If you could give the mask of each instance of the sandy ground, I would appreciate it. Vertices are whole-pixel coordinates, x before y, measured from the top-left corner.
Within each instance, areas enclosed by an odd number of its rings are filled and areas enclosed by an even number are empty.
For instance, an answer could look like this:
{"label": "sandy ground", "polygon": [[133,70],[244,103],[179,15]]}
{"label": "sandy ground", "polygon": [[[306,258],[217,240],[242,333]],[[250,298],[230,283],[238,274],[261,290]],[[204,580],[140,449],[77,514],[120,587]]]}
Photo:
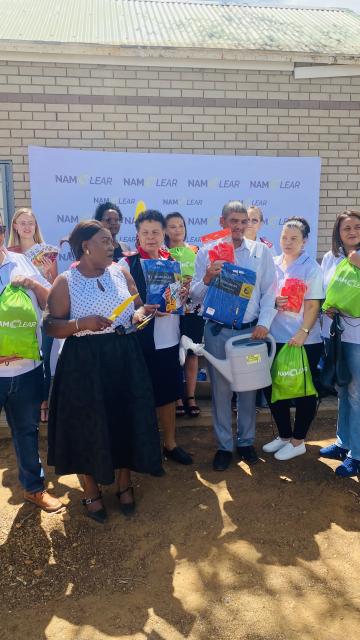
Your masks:
{"label": "sandy ground", "polygon": [[[194,465],[185,469],[168,461],[164,478],[134,476],[139,512],[129,521],[118,513],[113,486],[105,489],[106,504],[110,513],[109,522],[103,527],[84,517],[79,501],[81,495],[78,480],[73,476],[55,478],[49,470],[48,477],[55,493],[69,506],[65,514],[47,515],[22,501],[22,494],[17,484],[14,457],[10,441],[0,440],[1,487],[0,492],[1,529],[0,534],[0,640],[100,640],[108,639],[157,640],[226,640],[356,640],[360,632],[360,487],[357,479],[342,480],[335,477],[333,471],[337,463],[318,459],[318,447],[332,439],[335,421],[319,419],[311,432],[307,455],[285,463],[277,462],[269,455],[252,468],[235,460],[231,468],[223,474],[213,472],[210,466],[214,450],[211,430],[201,427],[180,429],[179,442],[194,452]],[[258,427],[258,445],[272,436],[271,426],[265,424]],[[46,442],[42,437],[41,442],[44,460]]]}

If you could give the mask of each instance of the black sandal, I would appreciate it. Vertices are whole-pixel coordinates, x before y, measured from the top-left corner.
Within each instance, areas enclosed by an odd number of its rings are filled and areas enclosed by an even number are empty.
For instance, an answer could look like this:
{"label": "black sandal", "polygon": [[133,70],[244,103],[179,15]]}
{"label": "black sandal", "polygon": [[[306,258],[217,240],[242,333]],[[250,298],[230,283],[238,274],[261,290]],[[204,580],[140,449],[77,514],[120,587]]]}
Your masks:
{"label": "black sandal", "polygon": [[199,415],[201,411],[199,406],[195,404],[193,405],[189,405],[188,401],[191,400],[195,400],[195,396],[191,396],[186,399],[187,406],[186,407],[186,411],[188,415],[189,416],[194,418],[199,416]]}
{"label": "black sandal", "polygon": [[98,511],[90,511],[87,509],[87,505],[91,504],[99,500],[102,500],[102,496],[101,491],[98,496],[94,498],[85,498],[80,500],[82,504],[86,509],[86,513],[88,517],[102,524],[107,520],[107,514],[106,510],[103,505]]}
{"label": "black sandal", "polygon": [[175,414],[176,412],[176,417],[184,417],[186,413],[186,411],[184,405],[178,405],[177,404]]}
{"label": "black sandal", "polygon": [[[119,509],[122,514],[126,516],[130,516],[134,513],[135,509],[134,490],[132,484],[131,484],[125,489],[120,491],[120,489],[116,494],[116,496],[119,500]],[[133,500],[131,503],[121,503],[121,496],[127,492],[131,491],[132,496]]]}

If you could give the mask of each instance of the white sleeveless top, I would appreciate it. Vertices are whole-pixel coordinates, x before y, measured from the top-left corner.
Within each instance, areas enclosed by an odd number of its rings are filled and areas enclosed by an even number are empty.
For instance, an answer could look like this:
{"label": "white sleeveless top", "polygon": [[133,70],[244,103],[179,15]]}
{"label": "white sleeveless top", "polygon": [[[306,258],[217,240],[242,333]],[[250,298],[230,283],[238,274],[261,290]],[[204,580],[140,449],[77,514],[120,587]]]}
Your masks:
{"label": "white sleeveless top", "polygon": [[[66,279],[68,284],[70,299],[70,319],[79,319],[85,316],[94,315],[100,315],[105,317],[109,317],[117,306],[119,305],[131,295],[128,289],[126,278],[116,263],[107,268],[101,276],[97,277],[86,277],[81,274],[77,268],[72,268],[66,271],[62,274]],[[134,312],[134,303],[132,302],[116,319],[111,326],[102,331],[92,332],[87,330],[78,332],[72,335],[78,336],[111,333],[120,325],[128,328],[131,324],[131,318]]]}

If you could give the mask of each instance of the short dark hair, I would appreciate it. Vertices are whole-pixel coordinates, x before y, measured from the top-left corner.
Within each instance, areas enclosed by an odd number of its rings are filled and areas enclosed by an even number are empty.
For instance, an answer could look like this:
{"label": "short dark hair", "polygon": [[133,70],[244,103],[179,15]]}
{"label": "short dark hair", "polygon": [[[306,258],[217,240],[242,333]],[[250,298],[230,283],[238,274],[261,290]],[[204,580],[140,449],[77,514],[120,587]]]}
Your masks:
{"label": "short dark hair", "polygon": [[236,200],[231,200],[224,205],[222,209],[222,217],[226,218],[230,213],[243,213],[247,214],[247,209],[244,203],[240,201]]}
{"label": "short dark hair", "polygon": [[101,204],[96,208],[94,218],[99,221],[101,222],[103,218],[105,211],[110,210],[114,210],[118,213],[120,222],[124,221],[123,220],[123,216],[121,211],[118,206],[113,203],[109,201],[106,202]]}
{"label": "short dark hair", "polygon": [[262,210],[258,207],[254,206],[249,206],[247,210],[248,213],[252,210],[258,213],[260,218],[260,222],[263,222],[264,220],[264,218]]}
{"label": "short dark hair", "polygon": [[332,252],[334,256],[340,256],[340,249],[343,247],[340,235],[340,227],[342,221],[349,217],[357,217],[360,221],[360,211],[352,210],[345,210],[339,214],[338,214],[333,228],[332,237]]}
{"label": "short dark hair", "polygon": [[291,216],[293,217],[288,218],[284,224],[283,227],[297,228],[301,232],[303,239],[307,239],[310,233],[310,226],[306,219],[301,217],[295,216]]}
{"label": "short dark hair", "polygon": [[84,252],[82,245],[83,242],[91,239],[94,235],[100,231],[104,231],[104,228],[100,221],[91,219],[80,221],[74,228],[70,234],[68,240],[73,254],[76,260],[80,260]]}
{"label": "short dark hair", "polygon": [[[187,233],[187,228],[185,219],[181,213],[179,212],[172,212],[168,214],[167,214],[165,218],[165,223],[167,224],[169,220],[173,219],[174,218],[178,218],[182,220],[184,225],[185,231],[184,241],[185,239],[186,241]],[[165,234],[165,243],[168,247],[169,245],[169,238],[167,234]]]}
{"label": "short dark hair", "polygon": [[135,226],[137,231],[139,231],[140,226],[143,222],[148,221],[152,221],[159,222],[164,230],[166,226],[165,219],[161,212],[157,210],[148,209],[143,212],[139,214],[135,221]]}

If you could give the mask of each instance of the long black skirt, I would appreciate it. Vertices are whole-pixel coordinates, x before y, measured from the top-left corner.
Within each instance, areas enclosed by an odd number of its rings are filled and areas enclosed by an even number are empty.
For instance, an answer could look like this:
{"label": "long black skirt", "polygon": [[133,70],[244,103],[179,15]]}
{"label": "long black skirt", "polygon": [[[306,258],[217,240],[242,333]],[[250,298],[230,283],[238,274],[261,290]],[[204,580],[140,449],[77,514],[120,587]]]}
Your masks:
{"label": "long black skirt", "polygon": [[73,473],[91,475],[99,484],[110,484],[114,481],[115,469],[126,468],[143,473],[158,473],[161,467],[161,450],[152,385],[137,336],[133,334],[121,336],[114,333],[99,335],[66,338],[56,369],[50,403],[48,430],[48,464],[55,467],[56,474],[64,475]]}

